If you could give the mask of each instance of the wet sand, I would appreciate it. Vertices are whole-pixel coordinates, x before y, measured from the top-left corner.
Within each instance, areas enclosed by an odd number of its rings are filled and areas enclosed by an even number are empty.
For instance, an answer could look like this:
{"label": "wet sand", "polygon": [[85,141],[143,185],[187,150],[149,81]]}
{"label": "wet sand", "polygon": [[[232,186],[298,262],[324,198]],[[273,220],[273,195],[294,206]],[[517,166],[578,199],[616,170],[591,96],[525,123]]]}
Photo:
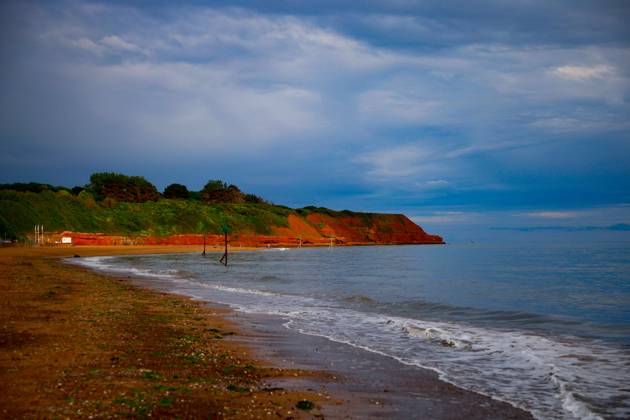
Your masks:
{"label": "wet sand", "polygon": [[[320,377],[317,389],[335,397],[341,404],[324,406],[321,411],[331,418],[450,419],[532,419],[531,415],[510,405],[473,392],[467,391],[440,380],[435,372],[414,366],[405,365],[391,358],[320,337],[305,335],[285,328],[277,317],[233,313],[227,318],[235,321],[252,333],[231,339],[256,350],[255,355],[276,365],[311,371],[325,371],[329,373],[325,382]],[[275,378],[270,381],[271,386],[282,386],[293,390],[295,386],[281,378]],[[313,389],[313,379],[307,379],[298,387],[302,389]]]}
{"label": "wet sand", "polygon": [[[468,418],[532,418],[529,414],[512,406],[475,393],[463,390],[439,380],[435,372],[401,364],[395,360],[321,338],[303,335],[283,328],[281,319],[274,317],[244,315],[211,303],[202,304],[164,293],[169,287],[167,282],[106,276],[68,265],[47,257],[189,252],[201,252],[200,246],[126,247],[80,247],[37,249],[3,248],[0,252],[3,309],[0,318],[2,325],[21,335],[35,329],[49,309],[39,304],[30,306],[29,317],[4,308],[28,283],[19,285],[15,283],[51,275],[56,279],[46,287],[43,282],[34,296],[36,301],[53,286],[76,288],[68,283],[99,281],[126,290],[125,303],[151,296],[151,306],[165,306],[169,315],[181,321],[180,328],[194,328],[187,332],[198,337],[198,343],[211,342],[209,353],[237,355],[237,363],[214,362],[186,368],[199,370],[198,375],[212,378],[213,385],[200,385],[190,400],[181,391],[169,407],[159,406],[167,388],[190,389],[190,384],[169,385],[169,381],[152,384],[146,398],[154,402],[150,407],[155,414],[166,413],[197,419],[204,412],[216,417],[290,418],[295,417],[362,418],[422,418],[445,419]],[[0,342],[0,379],[6,384],[25,384],[34,379],[26,368],[15,367],[12,352],[24,345],[44,365],[50,365],[59,354],[44,347],[44,341],[23,339],[10,343]],[[88,376],[96,369],[87,361],[72,366],[81,372],[74,388],[94,387],[105,390],[116,388],[116,375],[111,373],[104,382]],[[67,388],[64,392],[53,392],[56,398],[35,403],[35,414],[54,405],[66,416],[81,417],[70,409]],[[232,372],[225,373],[225,367],[256,365],[256,375],[247,378],[246,385],[236,385]],[[31,399],[12,394],[0,396],[0,406],[20,405],[19,400],[37,401],[32,394],[41,386],[21,387]],[[144,351],[139,360],[153,372],[166,368],[157,351]],[[136,314],[145,321],[138,323],[138,328],[145,328],[142,341],[153,341],[148,315]],[[126,330],[120,325],[111,325],[102,338],[103,342],[118,341],[114,336]],[[116,405],[113,399],[99,399],[102,412],[112,414],[110,407],[130,409],[127,405]],[[91,348],[95,359],[106,358],[112,351],[102,343]],[[49,369],[47,380],[53,390],[64,369]],[[296,403],[303,399],[315,402],[315,409],[307,411],[296,409]],[[137,388],[119,385],[127,391],[129,402],[137,393]],[[66,297],[76,303],[86,298],[71,294]],[[184,306],[166,306],[173,298]],[[103,296],[102,310],[106,311],[110,304]],[[215,330],[237,334],[224,334],[217,340]],[[139,370],[146,368],[133,365],[137,375],[146,375]],[[69,354],[76,356],[82,352],[75,347]],[[32,365],[19,358],[17,365]],[[66,336],[66,342],[81,341]],[[171,340],[182,334],[171,333]],[[101,294],[113,292],[105,287]],[[194,326],[202,321],[206,327]],[[13,410],[13,414],[30,413]],[[168,375],[160,374],[163,382]]]}

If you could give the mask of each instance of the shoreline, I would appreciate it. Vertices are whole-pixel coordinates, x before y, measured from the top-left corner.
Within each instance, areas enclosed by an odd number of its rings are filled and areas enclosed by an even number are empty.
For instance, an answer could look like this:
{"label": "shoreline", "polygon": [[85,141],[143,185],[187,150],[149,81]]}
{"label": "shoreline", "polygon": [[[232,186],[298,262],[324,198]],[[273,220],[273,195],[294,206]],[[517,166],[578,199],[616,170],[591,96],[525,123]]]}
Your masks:
{"label": "shoreline", "polygon": [[[261,389],[283,389],[285,405],[291,414],[284,417],[324,415],[328,417],[373,418],[382,417],[405,418],[411,415],[435,418],[455,418],[464,415],[469,418],[532,418],[530,414],[511,405],[474,392],[461,389],[439,379],[436,373],[425,369],[403,365],[387,357],[373,354],[319,337],[307,336],[284,328],[279,318],[242,314],[206,301],[197,302],[188,297],[174,294],[152,281],[116,276],[57,262],[60,257],[72,257],[75,253],[83,256],[193,252],[202,252],[200,246],[158,246],[76,247],[64,248],[12,248],[0,248],[0,262],[5,262],[5,258],[33,259],[42,261],[40,257],[55,257],[52,263],[67,274],[84,272],[88,276],[100,277],[116,284],[127,285],[134,294],[157,294],[163,300],[177,295],[179,300],[187,301],[213,318],[213,322],[222,322],[238,333],[221,339],[221,345],[247,354],[246,358],[256,360],[266,369],[272,369],[274,373],[259,380]],[[306,412],[295,409],[295,398],[305,398],[315,403],[315,410]],[[267,415],[267,411],[258,411],[258,416]],[[255,392],[256,398],[269,397]],[[208,250],[221,252],[220,247]],[[231,417],[224,413],[219,416]],[[235,396],[228,393],[230,399]]]}

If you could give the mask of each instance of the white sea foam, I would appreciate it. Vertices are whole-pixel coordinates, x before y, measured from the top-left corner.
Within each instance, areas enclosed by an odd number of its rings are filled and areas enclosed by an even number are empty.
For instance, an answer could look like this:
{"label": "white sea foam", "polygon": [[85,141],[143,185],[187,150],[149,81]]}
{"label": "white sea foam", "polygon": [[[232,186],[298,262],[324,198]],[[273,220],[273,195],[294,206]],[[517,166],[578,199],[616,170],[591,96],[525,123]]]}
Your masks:
{"label": "white sea foam", "polygon": [[436,342],[443,346],[472,350],[472,344],[470,334],[460,334],[456,337],[441,329],[434,327],[421,327],[413,323],[403,325],[402,330],[412,336]]}
{"label": "white sea foam", "polygon": [[[434,370],[444,380],[506,402],[530,411],[538,418],[570,418],[593,419],[602,418],[593,409],[599,403],[606,406],[611,392],[630,375],[630,357],[620,350],[575,339],[561,341],[535,335],[473,327],[456,323],[428,321],[371,314],[340,307],[330,302],[322,302],[315,306],[313,300],[306,302],[299,297],[274,295],[272,301],[231,300],[228,296],[224,301],[245,312],[278,315],[289,319],[287,327],[306,334],[316,335],[394,358],[404,363]],[[630,415],[630,407],[608,407],[611,415],[624,418]],[[629,392],[618,390],[618,399],[630,397]],[[238,288],[229,289],[239,294]]]}
{"label": "white sea foam", "polygon": [[[279,315],[290,319],[286,326],[302,333],[320,336],[394,358],[404,363],[434,370],[445,380],[459,386],[476,391],[532,412],[538,418],[570,418],[593,419],[601,418],[593,409],[598,402],[606,406],[611,392],[630,375],[630,357],[619,350],[577,340],[558,341],[542,336],[480,328],[454,323],[427,321],[370,314],[339,307],[329,302],[321,302],[319,306],[314,306],[312,300],[307,303],[296,297],[276,296],[273,302],[225,300],[245,312]],[[608,407],[611,415],[624,418],[630,415],[630,407]],[[618,391],[618,398],[629,397],[628,391]]]}
{"label": "white sea foam", "polygon": [[281,294],[178,277],[176,272],[134,268],[103,256],[70,261],[112,272],[122,272],[145,277],[159,277],[171,281],[175,289],[193,296],[228,304],[243,312],[277,315],[287,319],[286,326],[302,333],[319,336],[396,359],[402,363],[430,369],[437,372],[443,380],[512,404],[531,412],[538,418],[563,419],[598,419],[604,417],[630,418],[630,390],[618,387],[630,378],[630,356],[626,350],[584,339],[552,337],[466,325],[462,323],[431,321],[363,312],[345,307],[340,303],[299,296]]}
{"label": "white sea foam", "polygon": [[206,285],[206,287],[227,292],[246,294],[262,296],[278,296],[277,294],[269,292],[262,291],[254,289],[231,287],[218,284],[213,284],[211,285]]}
{"label": "white sea foam", "polygon": [[67,262],[95,269],[112,273],[123,274],[142,277],[159,278],[178,278],[178,271],[170,269],[154,270],[122,265],[113,261],[116,261],[116,257],[102,256],[97,257],[88,257],[77,259],[66,259]]}

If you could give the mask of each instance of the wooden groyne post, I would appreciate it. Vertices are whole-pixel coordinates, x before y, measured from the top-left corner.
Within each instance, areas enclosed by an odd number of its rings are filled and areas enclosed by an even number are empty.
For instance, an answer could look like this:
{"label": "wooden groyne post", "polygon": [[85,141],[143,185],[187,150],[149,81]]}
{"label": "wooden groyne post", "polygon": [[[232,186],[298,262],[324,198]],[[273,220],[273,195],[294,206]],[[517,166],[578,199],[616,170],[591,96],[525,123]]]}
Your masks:
{"label": "wooden groyne post", "polygon": [[229,265],[228,264],[228,243],[227,232],[224,232],[225,244],[225,250],[223,255],[220,260],[221,263],[225,266]]}
{"label": "wooden groyne post", "polygon": [[227,267],[228,263],[228,237],[229,227],[226,225],[224,225],[222,231],[223,229],[224,235],[224,240],[225,248],[224,253],[220,260],[220,261],[223,265]]}

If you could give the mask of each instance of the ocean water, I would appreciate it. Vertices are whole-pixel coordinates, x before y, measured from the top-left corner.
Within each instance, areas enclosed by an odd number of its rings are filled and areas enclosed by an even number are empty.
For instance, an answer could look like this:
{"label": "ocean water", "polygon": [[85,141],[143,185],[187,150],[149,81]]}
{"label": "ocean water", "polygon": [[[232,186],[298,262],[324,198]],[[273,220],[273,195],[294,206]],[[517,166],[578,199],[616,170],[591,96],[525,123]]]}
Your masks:
{"label": "ocean water", "polygon": [[405,246],[272,249],[231,254],[228,268],[219,264],[217,255],[188,254],[84,258],[68,260],[101,270],[158,279],[174,291],[202,299],[227,304],[240,311],[281,316],[287,328],[339,342],[396,359],[401,363],[435,370],[444,381],[511,403],[532,413],[539,418],[563,419],[630,418],[630,244],[626,242],[576,242],[562,243],[466,244],[439,246]]}

